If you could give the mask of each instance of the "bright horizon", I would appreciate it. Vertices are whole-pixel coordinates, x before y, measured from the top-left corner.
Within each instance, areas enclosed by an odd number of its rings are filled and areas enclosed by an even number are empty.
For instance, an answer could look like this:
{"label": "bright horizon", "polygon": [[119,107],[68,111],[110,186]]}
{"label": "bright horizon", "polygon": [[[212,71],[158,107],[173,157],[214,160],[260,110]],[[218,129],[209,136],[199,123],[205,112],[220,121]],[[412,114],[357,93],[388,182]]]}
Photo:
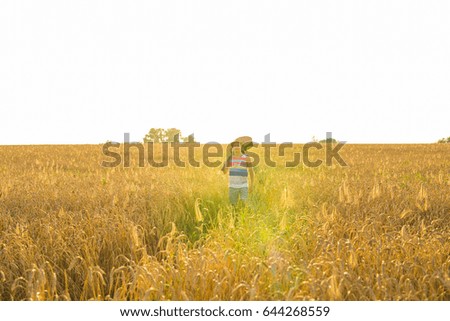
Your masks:
{"label": "bright horizon", "polygon": [[137,1],[129,2],[92,0],[66,1],[25,1],[0,1],[0,116],[0,145],[37,144],[99,144],[108,140],[122,142],[124,133],[130,133],[130,141],[141,141],[150,128],[179,128],[184,136],[194,133],[196,141],[227,143],[237,136],[250,135],[257,142],[262,142],[269,133],[272,141],[302,143],[310,141],[314,137],[324,140],[326,132],[333,132],[333,138],[351,143],[431,143],[450,135],[450,3],[446,1],[322,1],[318,2],[282,1],[179,1],[163,2]]}

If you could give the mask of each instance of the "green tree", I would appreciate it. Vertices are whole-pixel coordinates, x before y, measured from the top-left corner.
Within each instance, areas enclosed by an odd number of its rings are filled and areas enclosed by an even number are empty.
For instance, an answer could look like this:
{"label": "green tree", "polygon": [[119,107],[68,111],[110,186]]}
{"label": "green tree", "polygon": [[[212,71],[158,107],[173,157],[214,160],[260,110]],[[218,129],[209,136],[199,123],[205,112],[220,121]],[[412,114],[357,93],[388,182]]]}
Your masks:
{"label": "green tree", "polygon": [[446,137],[448,138],[443,138],[438,140],[438,143],[450,143],[450,137]]}
{"label": "green tree", "polygon": [[327,139],[320,140],[319,143],[327,143],[336,144],[339,142],[336,139],[332,138],[325,138]]}
{"label": "green tree", "polygon": [[166,141],[169,142],[179,142],[181,138],[182,140],[181,132],[179,129],[175,128],[169,128],[164,131]]}
{"label": "green tree", "polygon": [[159,143],[163,141],[164,137],[164,129],[160,128],[151,128],[147,134],[145,135],[144,140],[145,143],[150,142]]}
{"label": "green tree", "polygon": [[193,134],[187,137],[183,137],[180,130],[176,128],[170,128],[166,129],[160,128],[151,128],[144,138],[144,143],[151,142],[157,143],[166,142],[193,142]]}

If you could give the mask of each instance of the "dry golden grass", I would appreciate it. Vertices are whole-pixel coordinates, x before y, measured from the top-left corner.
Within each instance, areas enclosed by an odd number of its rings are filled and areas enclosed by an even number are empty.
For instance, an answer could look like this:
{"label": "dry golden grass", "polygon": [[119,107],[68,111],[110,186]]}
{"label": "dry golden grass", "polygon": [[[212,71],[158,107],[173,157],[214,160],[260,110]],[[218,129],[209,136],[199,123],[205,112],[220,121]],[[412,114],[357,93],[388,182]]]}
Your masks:
{"label": "dry golden grass", "polygon": [[346,145],[341,154],[350,166],[344,167],[292,168],[257,166],[255,192],[247,208],[232,212],[227,202],[227,181],[217,168],[139,167],[103,168],[101,146],[0,146],[0,299],[6,300],[312,300],[450,300],[450,224],[450,145]]}

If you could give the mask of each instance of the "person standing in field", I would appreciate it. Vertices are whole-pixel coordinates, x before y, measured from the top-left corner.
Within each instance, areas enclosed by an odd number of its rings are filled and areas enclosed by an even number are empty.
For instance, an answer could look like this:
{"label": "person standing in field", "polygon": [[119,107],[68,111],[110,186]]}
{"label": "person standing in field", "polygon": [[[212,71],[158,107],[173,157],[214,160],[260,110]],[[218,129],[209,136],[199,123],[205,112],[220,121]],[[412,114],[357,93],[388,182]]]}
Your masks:
{"label": "person standing in field", "polygon": [[253,144],[251,138],[247,136],[237,138],[231,144],[231,154],[227,157],[222,169],[225,174],[229,174],[228,184],[229,188],[229,200],[232,205],[235,206],[240,202],[245,204],[248,198],[248,194],[252,192],[254,180],[254,172],[252,164],[253,159],[245,153]]}

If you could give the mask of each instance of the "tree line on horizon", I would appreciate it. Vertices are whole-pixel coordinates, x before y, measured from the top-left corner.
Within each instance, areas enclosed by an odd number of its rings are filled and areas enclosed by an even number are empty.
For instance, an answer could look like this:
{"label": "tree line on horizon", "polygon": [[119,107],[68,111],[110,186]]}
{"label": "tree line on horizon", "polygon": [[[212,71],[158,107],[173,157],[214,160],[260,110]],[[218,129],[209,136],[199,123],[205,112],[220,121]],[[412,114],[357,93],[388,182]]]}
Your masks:
{"label": "tree line on horizon", "polygon": [[[143,141],[145,143],[151,142],[155,143],[170,142],[181,142],[185,143],[190,142],[196,142],[193,134],[187,136],[183,136],[180,129],[174,128],[170,128],[166,129],[162,128],[151,128],[148,133],[144,136]],[[322,143],[330,143],[334,144],[340,142],[333,138],[329,138],[321,140],[317,140],[314,136],[312,141]],[[439,139],[436,143],[450,143],[450,136],[448,137]]]}
{"label": "tree line on horizon", "polygon": [[437,143],[450,143],[450,136],[446,138],[442,138],[437,141]]}
{"label": "tree line on horizon", "polygon": [[174,128],[162,129],[164,128],[151,128],[147,134],[143,138],[144,143],[153,142],[153,143],[170,142],[195,142],[193,135],[186,136],[182,136],[181,130]]}

